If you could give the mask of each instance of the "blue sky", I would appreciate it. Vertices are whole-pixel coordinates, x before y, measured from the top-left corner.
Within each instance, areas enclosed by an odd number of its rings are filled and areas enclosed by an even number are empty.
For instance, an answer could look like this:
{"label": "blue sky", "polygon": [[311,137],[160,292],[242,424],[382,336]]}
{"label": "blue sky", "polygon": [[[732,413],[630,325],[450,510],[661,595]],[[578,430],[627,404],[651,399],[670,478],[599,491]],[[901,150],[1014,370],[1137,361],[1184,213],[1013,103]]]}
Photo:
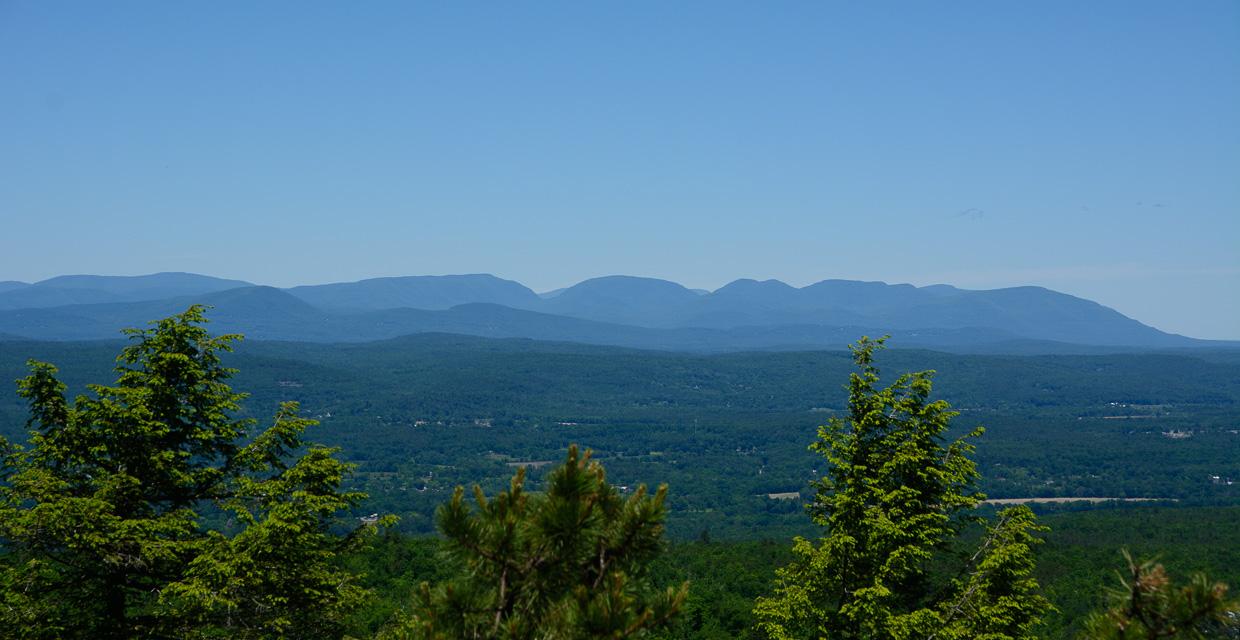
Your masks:
{"label": "blue sky", "polygon": [[545,290],[614,272],[661,277],[710,289],[739,277],[778,278],[796,285],[836,277],[983,288],[1036,284],[1093,299],[1160,328],[1199,337],[1240,339],[1240,2],[1223,2],[595,3],[172,3],[0,2],[0,279],[35,280],[63,273],[133,274],[180,269],[283,286],[388,275],[490,272]]}

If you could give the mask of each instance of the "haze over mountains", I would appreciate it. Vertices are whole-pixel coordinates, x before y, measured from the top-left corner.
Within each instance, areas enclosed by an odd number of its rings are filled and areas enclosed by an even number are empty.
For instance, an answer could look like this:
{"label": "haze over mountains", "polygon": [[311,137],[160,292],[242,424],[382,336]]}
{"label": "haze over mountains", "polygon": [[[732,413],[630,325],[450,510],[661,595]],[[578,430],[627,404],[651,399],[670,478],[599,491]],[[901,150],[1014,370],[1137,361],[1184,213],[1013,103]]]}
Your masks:
{"label": "haze over mountains", "polygon": [[255,339],[331,342],[369,341],[427,332],[568,341],[653,349],[716,351],[752,349],[841,348],[862,334],[892,334],[896,345],[964,351],[1046,353],[1128,348],[1136,349],[1229,346],[1236,343],[1199,340],[1162,332],[1096,303],[1036,286],[970,291],[946,285],[925,286],[828,279],[799,289],[776,280],[737,280],[712,292],[689,289],[671,281],[627,276],[598,277],[542,296],[520,283],[485,274],[383,278],[281,289],[187,273],[161,273],[143,276],[63,276],[35,283],[0,281],[0,339],[83,340],[117,337],[119,329],[178,312],[195,302],[210,305],[213,331],[242,332]]}

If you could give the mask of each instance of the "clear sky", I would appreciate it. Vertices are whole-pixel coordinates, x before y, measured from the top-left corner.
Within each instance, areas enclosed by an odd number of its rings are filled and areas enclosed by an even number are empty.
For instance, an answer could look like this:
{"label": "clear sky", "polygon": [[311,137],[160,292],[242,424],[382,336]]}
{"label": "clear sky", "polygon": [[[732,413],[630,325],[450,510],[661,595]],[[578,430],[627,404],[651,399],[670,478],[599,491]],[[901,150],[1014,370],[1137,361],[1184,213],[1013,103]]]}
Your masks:
{"label": "clear sky", "polygon": [[1240,339],[1240,1],[1104,2],[615,2],[611,3],[59,2],[0,0],[0,279],[35,280],[63,273],[136,274],[167,270],[191,271],[282,286],[392,275],[490,272],[544,291],[605,274],[650,275],[710,289],[739,277],[778,278],[797,286],[832,277],[983,288],[1036,284],[1093,299],[1162,329],[1199,337]]}

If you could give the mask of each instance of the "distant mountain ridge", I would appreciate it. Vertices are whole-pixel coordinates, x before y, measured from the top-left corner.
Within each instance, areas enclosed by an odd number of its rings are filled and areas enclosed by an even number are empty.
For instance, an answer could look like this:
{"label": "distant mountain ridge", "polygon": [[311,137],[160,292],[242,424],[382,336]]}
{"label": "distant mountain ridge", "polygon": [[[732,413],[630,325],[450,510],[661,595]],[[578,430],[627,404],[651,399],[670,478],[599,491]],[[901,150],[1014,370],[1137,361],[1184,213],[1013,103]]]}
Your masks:
{"label": "distant mountain ridge", "polygon": [[1140,349],[1230,345],[1164,333],[1097,303],[1039,287],[967,290],[947,285],[918,286],[832,279],[797,288],[776,280],[739,279],[711,292],[692,290],[668,280],[628,276],[593,278],[543,296],[517,282],[485,274],[393,277],[281,289],[187,273],[163,273],[146,276],[60,276],[32,284],[0,282],[0,332],[7,339],[77,340],[115,337],[118,329],[175,313],[194,303],[210,304],[213,331],[241,332],[258,339],[342,342],[386,339],[408,334],[435,332],[492,337],[517,337],[657,349],[722,351],[750,349],[841,348],[861,334],[892,333],[901,345],[976,351],[1062,352],[1077,347],[1135,348]]}
{"label": "distant mountain ridge", "polygon": [[70,305],[155,300],[190,295],[197,295],[255,285],[245,281],[223,279],[183,272],[164,272],[139,276],[68,275],[54,277],[31,284],[9,281],[0,283],[0,309],[17,309],[48,308]]}

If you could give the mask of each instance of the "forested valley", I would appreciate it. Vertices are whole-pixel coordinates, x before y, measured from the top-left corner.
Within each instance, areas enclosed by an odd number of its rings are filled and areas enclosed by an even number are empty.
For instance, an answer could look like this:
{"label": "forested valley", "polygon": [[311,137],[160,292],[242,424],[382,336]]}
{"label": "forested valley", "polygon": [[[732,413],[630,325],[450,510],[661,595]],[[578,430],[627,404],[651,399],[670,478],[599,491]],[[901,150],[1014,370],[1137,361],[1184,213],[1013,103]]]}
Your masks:
{"label": "forested valley", "polygon": [[[937,424],[921,441],[929,461],[956,459],[952,442],[968,442],[958,480],[942,485],[961,502],[949,528],[926,533],[922,579],[946,592],[959,555],[1004,539],[1020,560],[1003,570],[1029,582],[1026,617],[977,606],[976,620],[1010,617],[1012,628],[987,637],[1075,637],[1110,604],[1132,557],[1130,582],[1167,583],[1145,559],[1157,559],[1172,575],[1163,613],[1172,616],[1194,573],[1235,585],[1240,579],[1240,361],[1234,350],[1190,350],[1108,355],[982,356],[887,348],[874,356],[883,374],[868,389],[848,389],[858,356],[845,350],[704,355],[434,334],[348,345],[243,341],[225,348],[200,332],[199,317],[180,316],[123,342],[0,342],[0,379],[27,381],[0,399],[0,432],[9,442],[4,518],[6,637],[89,637],[70,626],[21,627],[22,614],[56,618],[56,607],[28,594],[35,584],[51,590],[70,573],[83,585],[95,574],[71,562],[57,568],[67,549],[117,564],[108,581],[162,593],[114,602],[133,624],[99,631],[95,637],[532,637],[550,620],[566,634],[693,638],[782,637],[754,604],[775,596],[778,568],[796,566],[793,537],[829,540],[831,501],[847,495],[837,464],[810,443],[834,442],[817,429],[830,423],[851,435],[859,404],[904,374],[929,370],[924,391],[958,416],[919,414],[917,374],[877,404],[913,417],[890,430]],[[457,627],[429,625],[429,613],[492,607],[494,583],[510,584],[479,542],[500,540],[541,567],[537,539],[555,539],[554,517],[585,494],[600,511],[597,530],[582,526],[572,544],[614,550],[619,569],[600,570],[589,597],[564,585],[561,573],[540,573],[522,587],[552,600],[540,613],[478,622],[462,614]],[[183,444],[185,453],[144,471],[168,484],[164,495],[142,498],[124,483],[103,487],[86,470],[97,463],[125,477],[138,473],[94,449],[74,450],[108,424],[123,442],[167,443],[178,426],[206,424]],[[938,616],[941,637],[982,637],[954,608],[937,608],[928,595],[918,604],[881,604],[906,630],[839,631],[841,637],[923,637],[924,616]],[[142,530],[90,527],[91,543],[83,545],[79,528],[49,529],[46,518],[100,518],[121,503]],[[191,360],[196,382],[157,403],[147,393],[186,371],[158,369],[169,352]],[[322,619],[282,615],[290,582]],[[960,575],[990,582],[959,589],[961,596],[994,591],[993,576],[966,563]],[[110,380],[123,348],[121,391],[86,387]],[[125,412],[142,406],[139,423],[153,432],[136,436]],[[104,401],[60,404],[59,382],[68,398],[84,393]],[[631,548],[615,542],[619,530],[646,541]],[[1031,498],[1074,499],[1013,507],[1007,502]],[[1026,511],[1029,522],[1011,533],[1002,526]],[[299,551],[267,546],[271,536],[287,538]],[[532,542],[522,517],[543,527]],[[27,359],[55,364],[58,370],[30,368]],[[21,453],[29,424],[39,436]],[[474,485],[490,499],[472,507]],[[53,438],[68,423],[81,432]],[[565,576],[589,570],[558,565]],[[1220,593],[1219,612],[1235,605]],[[207,402],[223,413],[198,413]],[[199,407],[187,414],[167,403]]]}

